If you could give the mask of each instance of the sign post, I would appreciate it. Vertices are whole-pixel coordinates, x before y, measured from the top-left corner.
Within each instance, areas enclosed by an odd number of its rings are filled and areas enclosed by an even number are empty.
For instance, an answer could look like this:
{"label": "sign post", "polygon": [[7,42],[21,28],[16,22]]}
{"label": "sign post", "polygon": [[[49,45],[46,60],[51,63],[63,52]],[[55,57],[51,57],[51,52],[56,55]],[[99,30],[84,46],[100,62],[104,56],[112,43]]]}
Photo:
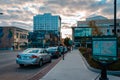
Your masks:
{"label": "sign post", "polygon": [[92,55],[93,59],[100,63],[102,67],[101,74],[101,78],[100,76],[99,80],[108,80],[107,75],[107,71],[106,66],[107,68],[108,64],[110,64],[118,60],[118,56],[117,41],[117,37],[113,36],[108,36],[106,37],[93,37],[92,40]]}

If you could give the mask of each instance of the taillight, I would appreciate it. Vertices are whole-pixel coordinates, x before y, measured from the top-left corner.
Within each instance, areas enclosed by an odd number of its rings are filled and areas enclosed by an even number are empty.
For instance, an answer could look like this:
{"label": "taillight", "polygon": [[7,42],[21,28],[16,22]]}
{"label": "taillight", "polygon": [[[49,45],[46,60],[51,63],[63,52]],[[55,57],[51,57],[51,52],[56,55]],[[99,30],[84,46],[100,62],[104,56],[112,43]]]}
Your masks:
{"label": "taillight", "polygon": [[38,58],[38,56],[34,55],[32,55],[31,58]]}
{"label": "taillight", "polygon": [[21,58],[21,56],[19,55],[17,55],[17,58]]}

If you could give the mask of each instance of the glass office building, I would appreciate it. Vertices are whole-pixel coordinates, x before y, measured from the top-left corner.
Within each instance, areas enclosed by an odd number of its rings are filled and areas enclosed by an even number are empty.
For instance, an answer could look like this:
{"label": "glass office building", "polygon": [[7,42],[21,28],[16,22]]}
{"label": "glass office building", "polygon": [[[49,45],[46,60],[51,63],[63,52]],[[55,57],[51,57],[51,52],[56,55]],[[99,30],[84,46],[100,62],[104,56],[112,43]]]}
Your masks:
{"label": "glass office building", "polygon": [[60,32],[61,28],[61,20],[60,16],[56,15],[51,15],[51,13],[46,13],[42,14],[39,14],[33,17],[33,27],[34,25],[33,30],[33,34],[34,32],[35,38],[37,40],[31,41],[40,45],[41,45],[42,42],[42,46],[44,41],[48,46],[51,45],[58,45],[59,41],[60,41],[61,33],[60,34],[61,30]]}
{"label": "glass office building", "polygon": [[50,14],[52,13],[44,13],[43,15],[39,14],[35,16],[34,17],[34,26],[33,24],[34,28],[34,31],[42,30],[49,31],[60,31],[61,24],[61,20],[60,16],[54,16]]}

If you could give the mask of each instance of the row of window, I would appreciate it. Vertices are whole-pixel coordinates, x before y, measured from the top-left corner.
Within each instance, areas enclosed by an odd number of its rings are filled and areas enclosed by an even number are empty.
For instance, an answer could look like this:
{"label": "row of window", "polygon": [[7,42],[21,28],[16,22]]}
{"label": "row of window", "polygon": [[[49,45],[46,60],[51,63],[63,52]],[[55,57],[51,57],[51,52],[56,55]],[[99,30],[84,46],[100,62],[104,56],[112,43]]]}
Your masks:
{"label": "row of window", "polygon": [[16,38],[25,39],[27,39],[27,35],[26,34],[22,34],[16,33]]}
{"label": "row of window", "polygon": [[[120,29],[117,29],[116,32],[120,33]],[[110,29],[107,29],[107,32],[110,32]],[[112,29],[112,33],[114,33],[114,29]]]}
{"label": "row of window", "polygon": [[33,29],[40,30],[57,30],[59,28],[44,28],[40,27],[36,27]]}
{"label": "row of window", "polygon": [[53,22],[55,23],[50,23],[46,24],[44,23],[42,24],[38,22],[37,22],[35,23],[34,24],[34,25],[45,26],[51,26],[58,25],[58,23],[57,23]]}
{"label": "row of window", "polygon": [[34,24],[34,27],[37,27],[35,26],[40,27],[49,27],[47,28],[52,27],[58,27],[57,23],[56,25],[46,25],[48,26],[44,25]]}

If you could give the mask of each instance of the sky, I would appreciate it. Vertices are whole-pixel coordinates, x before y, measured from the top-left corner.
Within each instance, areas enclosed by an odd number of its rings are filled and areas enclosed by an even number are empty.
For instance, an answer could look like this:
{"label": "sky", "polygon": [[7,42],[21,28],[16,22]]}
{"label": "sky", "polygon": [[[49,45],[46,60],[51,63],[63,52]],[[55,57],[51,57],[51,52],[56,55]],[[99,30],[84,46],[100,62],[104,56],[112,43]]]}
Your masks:
{"label": "sky", "polygon": [[[0,26],[14,26],[22,28],[29,30],[33,30],[33,16],[37,15],[38,14],[51,13],[53,15],[59,15],[61,17],[62,21],[62,27],[63,29],[67,29],[72,26],[75,26],[77,21],[85,20],[87,18],[92,16],[101,15],[106,17],[110,19],[113,18],[114,18],[114,0],[0,0],[0,13],[3,13],[3,15],[0,15]],[[120,18],[120,0],[117,0],[117,18]]]}

